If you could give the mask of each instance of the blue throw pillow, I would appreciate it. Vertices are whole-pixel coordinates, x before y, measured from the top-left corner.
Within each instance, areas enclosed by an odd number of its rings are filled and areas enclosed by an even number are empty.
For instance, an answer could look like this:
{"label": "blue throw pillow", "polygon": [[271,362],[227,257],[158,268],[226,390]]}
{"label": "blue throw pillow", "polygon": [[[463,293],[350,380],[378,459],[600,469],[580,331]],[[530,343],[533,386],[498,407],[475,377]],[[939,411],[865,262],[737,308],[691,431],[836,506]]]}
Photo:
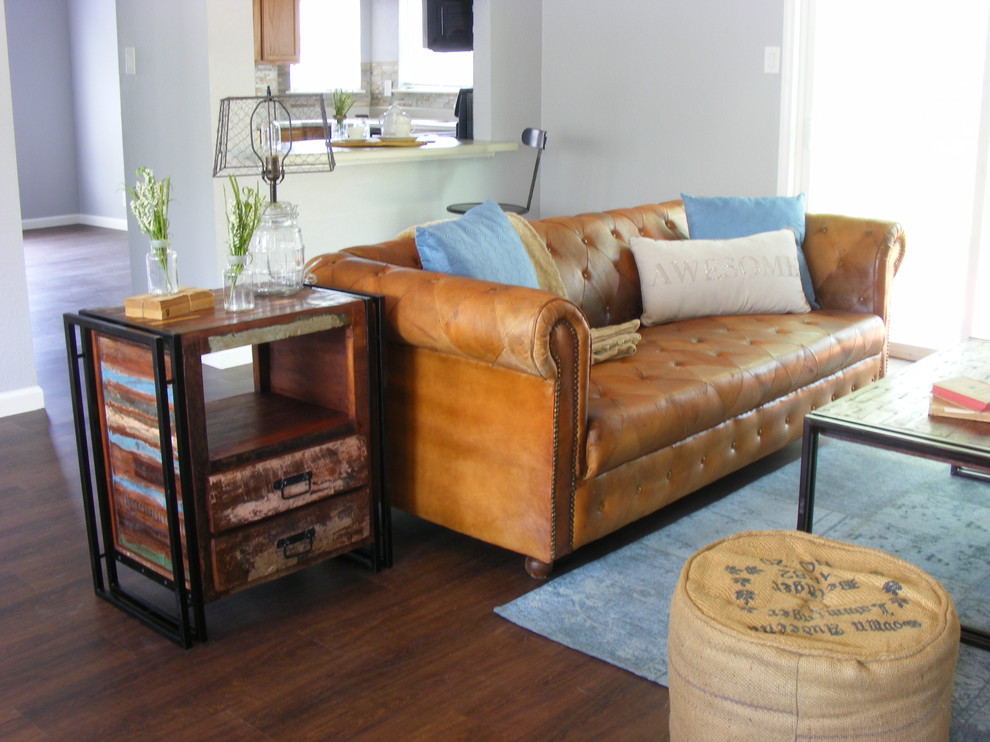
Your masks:
{"label": "blue throw pillow", "polygon": [[469,210],[458,219],[424,227],[416,227],[415,242],[424,269],[432,271],[519,286],[538,288],[536,272],[519,236],[498,204],[488,200]]}
{"label": "blue throw pillow", "polygon": [[821,308],[816,301],[808,267],[802,248],[805,232],[805,196],[748,198],[744,197],[697,197],[681,193],[688,225],[689,234],[692,239],[730,239],[788,228],[795,230],[798,261],[802,287],[810,306],[815,309]]}

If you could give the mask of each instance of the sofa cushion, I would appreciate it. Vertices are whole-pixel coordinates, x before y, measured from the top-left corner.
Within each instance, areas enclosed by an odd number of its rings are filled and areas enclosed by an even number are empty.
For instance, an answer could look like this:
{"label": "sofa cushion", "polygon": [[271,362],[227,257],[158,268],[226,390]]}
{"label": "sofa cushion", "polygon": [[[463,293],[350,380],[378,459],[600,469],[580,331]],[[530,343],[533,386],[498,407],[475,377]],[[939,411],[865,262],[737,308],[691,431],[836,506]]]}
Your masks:
{"label": "sofa cushion", "polygon": [[735,239],[723,240],[655,240],[632,236],[630,243],[639,274],[644,309],[642,317],[643,324],[649,326],[682,319],[733,314],[778,313],[806,312],[810,309],[802,289],[791,229],[784,229]]}
{"label": "sofa cushion", "polygon": [[589,478],[717,425],[870,358],[879,358],[884,349],[885,329],[880,317],[849,312],[818,311],[806,314],[726,316],[696,319],[641,329],[637,355],[592,366],[588,399],[588,428],[586,458]]}
{"label": "sofa cushion", "polygon": [[431,225],[415,227],[415,242],[424,269],[432,271],[513,285],[538,288],[538,281],[532,263],[517,233],[500,207],[490,199],[471,209],[460,218]]}
{"label": "sofa cushion", "polygon": [[808,267],[802,248],[805,232],[805,198],[803,193],[793,197],[764,197],[758,198],[736,197],[698,197],[682,193],[683,202],[690,236],[696,239],[727,239],[786,228],[792,228],[796,236],[796,254],[800,266],[802,286],[811,308],[818,308]]}

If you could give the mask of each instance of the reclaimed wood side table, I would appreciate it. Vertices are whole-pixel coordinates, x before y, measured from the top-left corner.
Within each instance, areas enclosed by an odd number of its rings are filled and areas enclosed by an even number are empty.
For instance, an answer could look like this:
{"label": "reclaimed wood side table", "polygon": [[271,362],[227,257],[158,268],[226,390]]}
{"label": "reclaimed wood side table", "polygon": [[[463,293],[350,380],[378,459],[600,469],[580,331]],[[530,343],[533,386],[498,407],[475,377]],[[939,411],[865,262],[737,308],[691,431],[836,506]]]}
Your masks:
{"label": "reclaimed wood side table", "polygon": [[[225,312],[221,291],[214,292],[214,307],[164,321],[127,317],[123,307],[85,310],[64,317],[78,455],[95,593],[184,647],[207,639],[204,604],[345,552],[358,556],[374,570],[391,565],[391,519],[382,481],[381,297],[308,287],[289,298],[259,298],[254,311]],[[253,360],[253,391],[206,400],[202,362],[204,354],[249,345]],[[120,578],[125,568],[165,588],[165,601],[151,599]]]}

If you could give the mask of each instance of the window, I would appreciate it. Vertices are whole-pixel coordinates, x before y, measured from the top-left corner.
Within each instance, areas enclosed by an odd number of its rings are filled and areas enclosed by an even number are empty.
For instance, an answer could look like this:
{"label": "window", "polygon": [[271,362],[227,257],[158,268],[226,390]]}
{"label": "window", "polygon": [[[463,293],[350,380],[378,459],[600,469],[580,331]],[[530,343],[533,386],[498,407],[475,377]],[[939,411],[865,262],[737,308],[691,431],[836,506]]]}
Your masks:
{"label": "window", "polygon": [[290,66],[290,88],[292,92],[322,92],[338,89],[356,91],[361,89],[361,0],[336,0],[332,3],[325,0],[300,0],[300,62]]}
{"label": "window", "polygon": [[[990,188],[985,169],[990,133],[983,109],[990,100],[990,78],[985,78],[989,0],[942,4],[934,13],[931,4],[898,0],[831,0],[810,5],[814,13],[806,22],[813,62],[808,82],[810,109],[800,119],[810,123],[805,132],[807,192],[809,211],[884,218],[902,222],[907,236],[907,256],[893,284],[890,340],[898,357],[917,358],[929,349],[939,349],[971,335],[987,337],[989,332],[987,291],[976,291],[977,281],[990,275],[989,200]],[[901,49],[924,50],[920,53],[895,53],[887,42],[892,38]]]}
{"label": "window", "polygon": [[423,0],[399,0],[399,46],[398,83],[401,90],[424,90],[452,92],[473,86],[473,52],[434,52],[424,47],[423,35]]}

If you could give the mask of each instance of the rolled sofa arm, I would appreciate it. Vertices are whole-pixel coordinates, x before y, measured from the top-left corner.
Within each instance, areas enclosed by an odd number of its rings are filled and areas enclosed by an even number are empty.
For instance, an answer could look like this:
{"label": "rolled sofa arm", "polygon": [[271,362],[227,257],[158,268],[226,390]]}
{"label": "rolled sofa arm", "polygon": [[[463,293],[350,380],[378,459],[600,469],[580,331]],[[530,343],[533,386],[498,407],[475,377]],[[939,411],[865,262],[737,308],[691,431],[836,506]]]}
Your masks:
{"label": "rolled sofa arm", "polygon": [[307,263],[307,272],[314,276],[316,285],[383,295],[385,303],[385,331],[388,339],[548,379],[555,378],[560,371],[553,357],[553,336],[562,324],[568,326],[571,337],[577,339],[578,356],[573,362],[585,367],[590,365],[590,331],[584,317],[574,304],[546,291],[487,282],[369,260],[346,253],[330,253],[315,257]]}
{"label": "rolled sofa arm", "polygon": [[818,300],[823,309],[873,313],[880,317],[889,328],[889,305],[892,280],[902,261],[905,249],[905,235],[900,225],[894,222],[856,218],[836,215],[810,215],[806,216],[806,234],[803,247]]}
{"label": "rolled sofa arm", "polygon": [[[584,456],[591,361],[591,334],[583,314],[574,304],[546,291],[504,285],[425,271],[411,264],[398,245],[388,243],[370,248],[353,248],[367,254],[398,252],[399,266],[345,252],[317,256],[306,265],[317,285],[381,295],[385,303],[383,322],[388,357],[385,371],[389,490],[392,504],[427,520],[525,554],[536,564],[547,565],[573,548],[572,511],[577,482],[585,466]],[[526,442],[521,448],[506,441]]]}

